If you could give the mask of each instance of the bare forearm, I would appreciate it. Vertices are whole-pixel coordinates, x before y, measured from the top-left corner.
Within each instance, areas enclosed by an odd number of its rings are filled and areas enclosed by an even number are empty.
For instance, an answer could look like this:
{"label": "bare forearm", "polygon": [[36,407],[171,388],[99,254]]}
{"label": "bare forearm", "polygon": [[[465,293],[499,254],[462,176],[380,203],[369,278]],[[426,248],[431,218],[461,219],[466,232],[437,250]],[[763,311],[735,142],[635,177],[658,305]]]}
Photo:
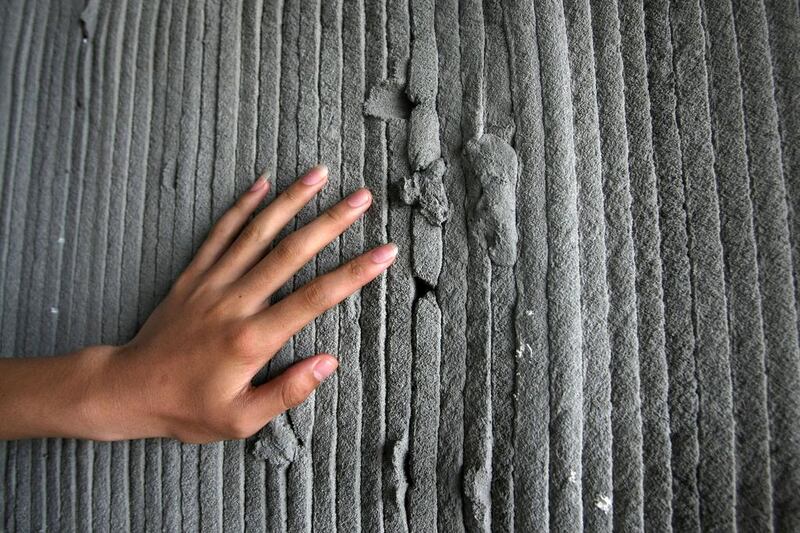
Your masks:
{"label": "bare forearm", "polygon": [[91,350],[82,350],[70,354],[53,357],[0,359],[0,429],[0,438],[7,439],[60,436],[87,437],[87,429],[93,408],[94,381],[99,371],[100,357],[92,357]]}

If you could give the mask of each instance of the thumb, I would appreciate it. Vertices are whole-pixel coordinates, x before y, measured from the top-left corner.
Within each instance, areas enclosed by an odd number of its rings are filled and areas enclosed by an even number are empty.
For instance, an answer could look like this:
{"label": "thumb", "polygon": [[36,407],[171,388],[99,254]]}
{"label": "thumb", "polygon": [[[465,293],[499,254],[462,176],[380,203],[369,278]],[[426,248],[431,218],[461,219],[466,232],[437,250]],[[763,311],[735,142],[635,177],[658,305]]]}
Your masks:
{"label": "thumb", "polygon": [[294,364],[277,376],[252,390],[249,404],[255,417],[263,418],[264,424],[279,414],[302,403],[319,385],[323,381],[335,372],[338,366],[338,360],[330,354],[319,354]]}

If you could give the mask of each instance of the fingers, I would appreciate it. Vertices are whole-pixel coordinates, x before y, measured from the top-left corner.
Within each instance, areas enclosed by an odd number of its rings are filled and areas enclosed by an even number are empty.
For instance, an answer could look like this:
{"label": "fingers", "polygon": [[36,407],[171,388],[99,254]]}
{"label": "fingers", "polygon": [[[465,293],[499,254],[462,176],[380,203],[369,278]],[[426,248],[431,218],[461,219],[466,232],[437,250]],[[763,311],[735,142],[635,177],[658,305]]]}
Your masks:
{"label": "fingers", "polygon": [[317,316],[342,301],[378,276],[392,264],[397,254],[397,246],[391,243],[380,246],[354,259],[330,273],[320,276],[254,317],[257,326],[272,332],[270,351],[276,351],[298,331]]}
{"label": "fingers", "polygon": [[338,360],[329,354],[321,354],[296,363],[276,377],[252,390],[249,405],[252,410],[252,416],[260,420],[262,426],[279,414],[302,403],[317,388],[319,384],[332,374],[338,368]]}
{"label": "fingers", "polygon": [[240,232],[250,216],[254,212],[269,190],[270,185],[266,175],[262,175],[257,179],[249,190],[237,200],[234,206],[229,209],[217,222],[187,268],[185,274],[192,276],[199,275],[208,270],[218,260]]}
{"label": "fingers", "polygon": [[316,166],[295,182],[257,215],[242,231],[227,251],[213,268],[210,275],[215,283],[227,284],[236,281],[261,259],[265,251],[280,232],[324,185],[327,181],[328,171],[326,166]]}
{"label": "fingers", "polygon": [[309,261],[321,250],[350,226],[369,208],[372,198],[368,189],[359,189],[348,197],[302,228],[283,238],[265,258],[234,285],[234,292],[244,295],[248,299],[241,301],[242,305],[252,306],[251,313],[261,310],[270,295],[280,287],[305,264]]}

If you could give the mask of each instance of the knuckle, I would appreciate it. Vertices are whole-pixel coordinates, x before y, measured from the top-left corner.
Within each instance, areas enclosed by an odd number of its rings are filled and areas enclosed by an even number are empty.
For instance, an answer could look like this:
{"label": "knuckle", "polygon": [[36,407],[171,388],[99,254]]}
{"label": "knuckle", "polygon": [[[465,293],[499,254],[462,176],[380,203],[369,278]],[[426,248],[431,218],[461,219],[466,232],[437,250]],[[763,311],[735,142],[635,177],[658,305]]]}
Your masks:
{"label": "knuckle", "polygon": [[257,220],[256,220],[251,223],[245,227],[242,233],[242,239],[247,242],[259,243],[264,241],[266,237],[263,225],[259,224]]}
{"label": "knuckle", "polygon": [[205,317],[208,323],[217,325],[228,320],[228,310],[223,300],[217,298],[210,287],[204,284],[200,284],[193,292],[191,300],[195,302],[200,302],[214,297],[216,300],[213,304],[209,305],[206,309]]}
{"label": "knuckle", "polygon": [[229,211],[231,213],[238,217],[246,217],[253,209],[250,199],[250,195],[242,195],[234,204]]}
{"label": "knuckle", "polygon": [[191,283],[191,275],[188,268],[179,275],[173,284],[172,288],[172,292],[177,295],[183,295],[188,293]]}
{"label": "knuckle", "polygon": [[338,226],[338,225],[342,223],[343,219],[343,215],[339,210],[333,207],[324,212],[326,219],[331,222]]}
{"label": "knuckle", "polygon": [[302,245],[295,236],[287,236],[278,242],[278,244],[274,247],[273,252],[277,255],[279,260],[281,263],[288,262],[293,262],[299,257],[303,255]]}
{"label": "knuckle", "polygon": [[318,282],[312,282],[302,290],[303,299],[308,308],[313,310],[322,309],[327,309],[331,304],[330,297],[327,290]]}
{"label": "knuckle", "polygon": [[241,218],[237,212],[237,208],[233,207],[230,211],[223,215],[213,227],[210,234],[215,238],[224,238],[233,233],[238,229],[239,225],[238,219]]}
{"label": "knuckle", "polygon": [[212,227],[207,239],[210,241],[217,241],[225,239],[232,231],[230,227],[231,225],[227,222],[225,216]]}
{"label": "knuckle", "polygon": [[366,278],[367,274],[367,271],[364,264],[360,261],[355,260],[348,263],[347,267],[347,271],[350,277],[356,281],[360,281]]}
{"label": "knuckle", "polygon": [[290,379],[283,382],[281,386],[281,401],[284,409],[289,409],[300,405],[306,398],[308,394],[302,384],[295,380]]}
{"label": "knuckle", "polygon": [[292,204],[296,203],[301,200],[298,194],[294,187],[290,187],[285,190],[283,194],[286,201]]}
{"label": "knuckle", "polygon": [[230,343],[232,348],[237,355],[247,355],[257,350],[260,338],[259,332],[252,324],[246,323],[233,328],[230,339]]}

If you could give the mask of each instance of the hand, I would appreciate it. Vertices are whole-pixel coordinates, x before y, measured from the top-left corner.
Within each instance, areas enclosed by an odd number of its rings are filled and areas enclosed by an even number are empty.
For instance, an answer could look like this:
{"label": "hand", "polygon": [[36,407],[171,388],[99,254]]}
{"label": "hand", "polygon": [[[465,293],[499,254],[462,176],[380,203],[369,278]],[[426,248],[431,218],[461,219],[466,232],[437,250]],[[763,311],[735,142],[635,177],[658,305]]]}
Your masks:
{"label": "hand", "polygon": [[71,367],[83,369],[79,386],[85,393],[66,392],[64,401],[75,406],[71,430],[63,429],[58,433],[79,433],[71,436],[108,440],[162,436],[197,443],[250,436],[283,411],[304,401],[315,388],[338,367],[336,358],[321,353],[298,362],[273,379],[255,388],[250,380],[291,337],[313,319],[382,273],[394,260],[398,249],[392,244],[383,245],[314,280],[270,307],[268,298],[320,250],[357,220],[371,205],[371,194],[365,189],[358,190],[313,221],[279,241],[271,251],[267,249],[282,229],[327,182],[327,169],[317,166],[287,189],[248,223],[248,219],[267,194],[269,183],[261,177],[217,223],[189,266],[179,277],[168,294],[132,341],[122,347],[97,347],[75,354]]}

